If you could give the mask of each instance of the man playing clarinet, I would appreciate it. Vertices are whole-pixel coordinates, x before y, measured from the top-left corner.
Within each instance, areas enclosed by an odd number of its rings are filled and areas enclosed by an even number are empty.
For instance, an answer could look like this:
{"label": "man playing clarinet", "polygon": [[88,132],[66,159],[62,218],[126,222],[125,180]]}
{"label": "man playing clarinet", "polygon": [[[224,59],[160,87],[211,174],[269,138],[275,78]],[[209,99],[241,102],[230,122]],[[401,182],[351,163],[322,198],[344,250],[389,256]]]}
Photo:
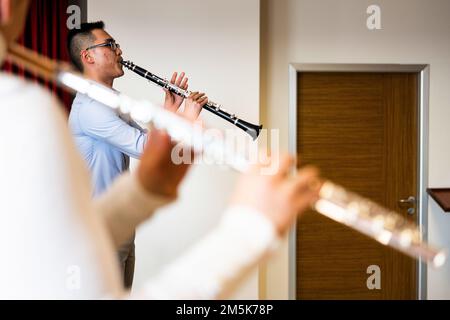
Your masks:
{"label": "man playing clarinet", "polygon": [[[101,195],[113,182],[120,174],[129,169],[130,157],[139,159],[147,142],[147,131],[129,118],[82,94],[77,94],[73,102],[69,119],[69,125],[78,148],[88,165],[92,176],[94,197]],[[73,63],[86,77],[113,89],[114,80],[124,75],[122,64],[122,51],[119,44],[104,29],[104,22],[99,22],[82,24],[81,28],[71,30],[68,37],[68,47],[71,59]],[[125,286],[131,289],[134,273],[135,251],[134,236],[121,246],[118,253],[123,272]],[[198,117],[207,100],[204,94],[195,92],[186,100],[184,112],[196,118]],[[164,108],[177,112],[183,102],[183,98],[166,91]],[[174,73],[170,82],[186,90],[189,82],[184,73],[178,74]]]}

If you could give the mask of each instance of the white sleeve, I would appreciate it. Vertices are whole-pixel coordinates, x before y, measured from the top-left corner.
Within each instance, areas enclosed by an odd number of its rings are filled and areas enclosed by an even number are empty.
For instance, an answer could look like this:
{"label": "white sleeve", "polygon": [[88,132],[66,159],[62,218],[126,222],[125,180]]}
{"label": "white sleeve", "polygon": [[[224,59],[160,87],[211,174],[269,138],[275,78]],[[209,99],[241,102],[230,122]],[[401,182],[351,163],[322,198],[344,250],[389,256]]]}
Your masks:
{"label": "white sleeve", "polygon": [[137,299],[221,299],[228,297],[240,282],[270,253],[274,250],[279,241],[279,237],[273,224],[260,213],[249,207],[235,206],[227,210],[218,226],[189,251],[166,268],[158,275],[147,283],[142,291],[130,298]]}
{"label": "white sleeve", "polygon": [[119,246],[129,239],[139,225],[149,219],[156,209],[174,200],[173,198],[164,197],[150,194],[143,189],[139,182],[135,173],[125,173],[117,179],[111,187],[101,196],[95,200],[95,210],[102,218],[105,223],[115,245]]}

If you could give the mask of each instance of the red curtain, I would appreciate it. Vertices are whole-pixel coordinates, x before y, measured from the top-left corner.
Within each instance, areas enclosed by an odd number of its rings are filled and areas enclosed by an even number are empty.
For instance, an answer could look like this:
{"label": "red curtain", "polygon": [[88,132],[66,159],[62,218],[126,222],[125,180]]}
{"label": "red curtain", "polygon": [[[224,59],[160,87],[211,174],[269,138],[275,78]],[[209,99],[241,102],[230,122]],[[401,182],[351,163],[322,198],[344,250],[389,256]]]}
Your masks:
{"label": "red curtain", "polygon": [[[23,45],[33,50],[51,58],[63,61],[69,61],[69,56],[66,44],[66,38],[68,33],[68,29],[66,23],[68,18],[67,9],[69,5],[69,0],[32,0],[30,4],[29,14],[24,32],[18,42]],[[49,83],[38,78],[34,75],[8,63],[2,68],[7,72],[11,72],[44,85],[60,98],[68,111],[73,99],[72,95],[56,87],[53,83]]]}

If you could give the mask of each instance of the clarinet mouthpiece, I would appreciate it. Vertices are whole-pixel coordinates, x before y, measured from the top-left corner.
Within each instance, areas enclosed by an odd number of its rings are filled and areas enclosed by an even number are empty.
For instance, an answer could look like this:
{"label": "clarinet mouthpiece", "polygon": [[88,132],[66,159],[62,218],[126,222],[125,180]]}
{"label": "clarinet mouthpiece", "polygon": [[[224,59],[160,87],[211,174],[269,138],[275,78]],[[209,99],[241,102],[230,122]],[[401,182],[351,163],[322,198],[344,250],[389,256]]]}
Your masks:
{"label": "clarinet mouthpiece", "polygon": [[129,69],[131,69],[133,65],[134,64],[130,61],[128,60],[124,61],[126,60],[123,60],[119,62],[125,67]]}

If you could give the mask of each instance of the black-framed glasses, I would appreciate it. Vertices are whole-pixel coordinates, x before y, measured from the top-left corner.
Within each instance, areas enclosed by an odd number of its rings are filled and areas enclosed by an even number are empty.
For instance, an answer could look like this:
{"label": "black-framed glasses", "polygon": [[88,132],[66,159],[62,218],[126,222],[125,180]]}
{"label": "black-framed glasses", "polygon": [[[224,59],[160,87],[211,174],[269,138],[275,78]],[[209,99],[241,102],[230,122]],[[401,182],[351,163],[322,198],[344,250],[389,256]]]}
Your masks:
{"label": "black-framed glasses", "polygon": [[100,47],[106,47],[108,46],[112,49],[111,50],[115,51],[120,48],[120,45],[114,41],[108,41],[108,42],[91,46],[85,49],[85,51],[91,50],[92,49]]}

